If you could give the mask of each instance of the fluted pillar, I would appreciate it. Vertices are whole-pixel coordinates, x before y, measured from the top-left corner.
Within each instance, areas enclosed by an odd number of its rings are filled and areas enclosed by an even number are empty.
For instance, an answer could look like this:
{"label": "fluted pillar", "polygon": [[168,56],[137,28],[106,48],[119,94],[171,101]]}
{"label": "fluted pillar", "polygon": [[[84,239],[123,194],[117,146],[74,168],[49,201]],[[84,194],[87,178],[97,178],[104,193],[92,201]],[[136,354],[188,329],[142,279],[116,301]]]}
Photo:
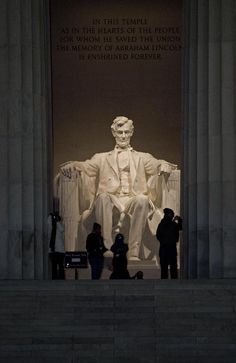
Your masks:
{"label": "fluted pillar", "polygon": [[48,137],[50,128],[49,122],[48,105],[50,100],[48,86],[49,73],[48,52],[48,1],[40,0],[0,0],[0,96],[1,100],[0,149],[0,234],[0,278],[25,279],[41,279],[47,277],[47,247],[45,237],[45,223],[48,210],[48,197],[50,168],[49,167],[50,150]]}
{"label": "fluted pillar", "polygon": [[184,73],[183,92],[183,106],[184,122],[183,126],[184,140],[183,204],[184,226],[183,259],[184,269],[184,276],[190,278],[225,278],[236,277],[236,214],[235,210],[236,202],[236,45],[236,0],[185,0],[184,5],[184,15],[185,29],[183,73]]}

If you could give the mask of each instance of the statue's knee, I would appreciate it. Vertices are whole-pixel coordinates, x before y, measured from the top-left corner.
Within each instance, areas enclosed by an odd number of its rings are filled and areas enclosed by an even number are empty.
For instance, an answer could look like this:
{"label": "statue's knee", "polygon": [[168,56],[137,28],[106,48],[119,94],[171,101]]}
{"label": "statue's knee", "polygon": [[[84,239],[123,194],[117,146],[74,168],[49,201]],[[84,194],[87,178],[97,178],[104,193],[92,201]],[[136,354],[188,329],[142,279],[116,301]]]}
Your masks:
{"label": "statue's knee", "polygon": [[95,207],[98,207],[100,205],[107,206],[111,204],[111,200],[109,195],[106,193],[102,193],[98,195],[95,202]]}
{"label": "statue's knee", "polygon": [[149,203],[149,200],[147,196],[145,195],[141,195],[143,194],[136,196],[136,204],[137,204],[142,207],[147,207]]}
{"label": "statue's knee", "polygon": [[106,193],[102,193],[97,196],[97,200],[100,201],[110,200],[110,198],[108,194]]}

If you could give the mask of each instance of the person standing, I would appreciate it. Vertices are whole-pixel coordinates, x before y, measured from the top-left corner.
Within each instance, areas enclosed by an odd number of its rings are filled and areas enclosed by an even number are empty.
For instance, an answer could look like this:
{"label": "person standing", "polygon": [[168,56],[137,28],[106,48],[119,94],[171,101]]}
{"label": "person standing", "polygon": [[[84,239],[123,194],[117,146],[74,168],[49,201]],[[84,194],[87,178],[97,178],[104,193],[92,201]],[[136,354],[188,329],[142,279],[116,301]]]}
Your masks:
{"label": "person standing", "polygon": [[96,280],[100,279],[103,270],[104,262],[104,254],[108,249],[105,247],[102,235],[101,234],[101,225],[97,223],[94,223],[92,232],[87,236],[86,244],[86,248],[88,253],[88,257],[89,263],[91,267],[91,279]]}
{"label": "person standing", "polygon": [[179,239],[179,231],[182,230],[182,219],[178,216],[174,216],[174,210],[167,208],[163,209],[164,217],[159,224],[156,232],[156,236],[160,243],[160,247],[159,251],[161,270],[161,279],[168,279],[168,266],[170,266],[170,273],[171,279],[178,279],[177,264],[177,250],[176,246]]}
{"label": "person standing", "polygon": [[118,233],[115,238],[115,242],[114,243],[111,247],[111,251],[113,252],[113,259],[112,261],[113,271],[110,277],[110,279],[129,279],[130,277],[127,267],[127,259],[128,245],[124,243],[124,238],[123,234]]}
{"label": "person standing", "polygon": [[52,279],[64,279],[65,277],[64,265],[65,251],[65,247],[64,228],[59,213],[56,211],[53,212],[48,215],[48,231],[49,249],[49,253],[51,261],[52,267]]}

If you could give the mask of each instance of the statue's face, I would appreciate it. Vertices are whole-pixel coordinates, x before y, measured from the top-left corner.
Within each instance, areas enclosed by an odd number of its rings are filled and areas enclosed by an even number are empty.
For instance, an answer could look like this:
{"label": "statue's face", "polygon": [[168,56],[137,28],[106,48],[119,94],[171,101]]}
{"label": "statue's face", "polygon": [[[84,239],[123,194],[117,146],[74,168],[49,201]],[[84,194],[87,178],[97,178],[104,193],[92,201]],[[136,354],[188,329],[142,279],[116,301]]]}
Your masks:
{"label": "statue's face", "polygon": [[127,148],[130,144],[130,140],[133,133],[133,132],[129,123],[127,123],[119,127],[117,127],[117,129],[113,131],[113,136],[114,136],[116,141],[116,145],[123,149]]}

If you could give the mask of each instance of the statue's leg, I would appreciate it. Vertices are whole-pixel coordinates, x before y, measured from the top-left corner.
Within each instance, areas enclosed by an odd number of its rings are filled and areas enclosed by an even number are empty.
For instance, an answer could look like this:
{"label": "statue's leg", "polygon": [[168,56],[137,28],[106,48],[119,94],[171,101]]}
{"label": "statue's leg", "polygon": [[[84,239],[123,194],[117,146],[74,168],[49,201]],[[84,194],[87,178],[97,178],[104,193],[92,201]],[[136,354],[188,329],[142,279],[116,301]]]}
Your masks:
{"label": "statue's leg", "polygon": [[122,212],[120,213],[120,217],[117,224],[115,229],[115,233],[120,233],[121,228],[122,228],[125,216],[125,214],[126,213]]}
{"label": "statue's leg", "polygon": [[145,226],[149,209],[149,200],[147,196],[141,194],[132,198],[131,202],[129,204],[129,208],[128,212],[131,216],[130,219],[129,242],[129,254],[128,252],[129,259],[135,259],[139,257],[140,247]]}
{"label": "statue's leg", "polygon": [[101,193],[97,198],[95,202],[95,212],[96,222],[102,225],[102,232],[104,240],[105,245],[109,250],[113,243],[112,238],[112,212],[114,205],[108,193]]}

